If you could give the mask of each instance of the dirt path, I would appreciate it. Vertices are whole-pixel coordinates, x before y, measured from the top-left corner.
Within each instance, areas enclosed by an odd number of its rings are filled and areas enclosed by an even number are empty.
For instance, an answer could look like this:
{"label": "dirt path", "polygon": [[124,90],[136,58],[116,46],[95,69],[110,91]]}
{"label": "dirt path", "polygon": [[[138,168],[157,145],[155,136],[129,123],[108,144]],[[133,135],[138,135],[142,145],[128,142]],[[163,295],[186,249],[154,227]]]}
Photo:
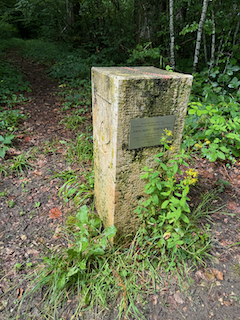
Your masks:
{"label": "dirt path", "polygon": [[[58,125],[61,118],[61,103],[57,97],[53,95],[58,89],[58,84],[53,82],[46,77],[44,65],[33,63],[20,57],[13,52],[7,57],[21,68],[26,77],[31,83],[32,92],[23,94],[32,98],[25,104],[16,105],[16,109],[20,109],[26,114],[31,115],[24,124],[25,131],[19,135],[16,149],[26,153],[30,148],[36,148],[36,159],[30,160],[34,170],[27,171],[24,175],[4,177],[0,182],[0,193],[5,193],[0,199],[0,258],[1,270],[0,295],[5,294],[11,285],[17,278],[20,273],[12,268],[17,263],[22,264],[30,259],[32,263],[37,263],[39,256],[43,249],[39,244],[43,243],[50,248],[59,244],[59,239],[54,236],[55,229],[64,222],[68,210],[59,199],[58,192],[59,179],[48,179],[54,172],[59,172],[67,167],[64,147],[58,142],[62,139],[73,138],[72,132]],[[200,200],[200,194],[222,186],[223,190],[215,201],[216,208],[225,204],[228,212],[234,216],[224,215],[217,212],[211,215],[213,222],[208,224],[213,236],[214,245],[212,251],[214,265],[208,262],[208,267],[188,272],[192,280],[191,285],[186,281],[180,284],[176,277],[168,287],[168,278],[165,282],[167,286],[157,289],[156,294],[148,296],[148,301],[143,312],[148,320],[208,319],[231,320],[240,319],[240,249],[239,245],[228,247],[240,240],[240,166],[238,162],[228,171],[223,164],[213,163],[195,158],[195,167],[199,172],[199,183],[190,193],[192,207]],[[8,302],[6,296],[0,297],[0,320],[16,319],[16,311],[18,307],[18,301],[25,289],[26,282],[18,284]],[[37,305],[43,297],[41,291],[31,303],[28,314],[19,319],[43,319],[40,315]],[[79,316],[79,319],[115,319],[116,313],[103,313],[99,315],[91,313]],[[67,310],[63,311],[61,319],[71,319],[71,309],[74,307],[69,305]],[[231,185],[224,187],[218,179],[229,181]],[[27,301],[22,310],[27,308]]]}
{"label": "dirt path", "polygon": [[[32,98],[25,104],[16,105],[15,108],[21,110],[30,116],[20,129],[22,133],[18,135],[18,142],[15,150],[11,150],[12,153],[27,152],[34,147],[36,151],[36,159],[30,160],[33,170],[28,170],[24,175],[2,178],[0,182],[0,193],[6,193],[0,197],[0,253],[2,274],[9,274],[0,282],[0,294],[4,293],[10,286],[9,282],[13,282],[17,275],[13,268],[16,263],[24,264],[30,257],[33,264],[37,261],[39,255],[43,248],[39,243],[43,241],[46,246],[53,246],[56,242],[53,236],[58,225],[62,223],[67,211],[60,200],[58,194],[59,179],[48,179],[55,172],[59,172],[66,168],[67,164],[64,154],[64,149],[58,141],[63,138],[68,139],[73,136],[70,130],[64,130],[63,126],[58,126],[61,119],[61,104],[53,94],[58,90],[58,85],[46,77],[45,68],[42,64],[33,63],[29,60],[25,60],[15,53],[8,54],[8,59],[14,61],[15,65],[20,67],[22,72],[31,83],[32,92],[23,94]],[[14,317],[17,305],[14,301],[21,293],[22,287],[19,287],[8,303],[7,308],[9,317]],[[0,319],[7,319],[5,306],[6,300],[0,301]]]}

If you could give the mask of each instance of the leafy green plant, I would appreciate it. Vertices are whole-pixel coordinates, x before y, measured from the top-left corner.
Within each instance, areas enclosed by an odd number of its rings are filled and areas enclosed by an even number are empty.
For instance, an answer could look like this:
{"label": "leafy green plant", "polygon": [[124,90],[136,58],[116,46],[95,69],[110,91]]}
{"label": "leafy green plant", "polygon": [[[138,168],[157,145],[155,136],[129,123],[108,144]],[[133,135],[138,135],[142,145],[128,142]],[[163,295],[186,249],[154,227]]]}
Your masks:
{"label": "leafy green plant", "polygon": [[[149,180],[145,187],[145,191],[149,197],[137,208],[136,213],[138,213],[142,223],[142,238],[150,243],[154,254],[158,255],[165,263],[168,269],[174,269],[186,259],[192,259],[193,262],[202,262],[202,257],[208,253],[210,240],[209,235],[199,230],[196,224],[191,219],[190,209],[187,202],[189,201],[188,194],[190,185],[197,183],[197,172],[192,169],[187,170],[184,175],[180,168],[180,165],[188,166],[184,159],[189,157],[183,151],[169,160],[163,161],[165,152],[172,149],[168,139],[172,132],[166,131],[168,134],[161,139],[164,149],[162,152],[156,155],[155,160],[159,166],[159,170],[154,171],[145,166],[144,170],[147,172],[140,178]],[[177,181],[177,174],[180,178]]]}
{"label": "leafy green plant", "polygon": [[184,141],[185,146],[194,146],[196,150],[201,150],[201,155],[207,158],[211,161],[216,161],[218,158],[223,160],[227,159],[234,162],[233,156],[240,156],[240,114],[239,103],[232,101],[226,102],[223,96],[219,96],[219,100],[223,100],[218,105],[210,104],[204,105],[200,102],[190,102],[188,114],[194,117],[189,118],[192,122],[187,121],[186,135]]}
{"label": "leafy green plant", "polygon": [[20,123],[18,122],[27,118],[27,116],[20,112],[22,111],[18,110],[1,110],[1,107],[0,109],[0,131],[8,131],[12,132],[16,130],[17,124]]}
{"label": "leafy green plant", "polygon": [[15,135],[6,135],[4,138],[1,134],[0,136],[0,157],[3,158],[5,157],[6,152],[9,148],[9,145],[11,145],[13,138],[14,140]]}
{"label": "leafy green plant", "polygon": [[39,208],[41,204],[40,202],[35,202],[34,207],[35,208]]}
{"label": "leafy green plant", "polygon": [[17,69],[12,66],[9,62],[2,60],[0,62],[0,75],[1,79],[0,84],[0,103],[6,103],[10,106],[11,106],[18,102],[27,100],[21,95],[17,95],[14,93],[21,91],[32,91],[29,87],[29,82],[23,80],[23,77]]}
{"label": "leafy green plant", "polygon": [[96,215],[90,213],[86,206],[82,206],[76,216],[77,221],[74,224],[76,228],[74,233],[67,229],[63,229],[59,235],[64,237],[67,241],[68,245],[65,247],[61,247],[61,250],[48,249],[49,253],[43,259],[43,265],[35,281],[34,291],[41,287],[46,285],[51,288],[50,299],[52,303],[64,288],[68,288],[70,286],[80,286],[81,295],[81,299],[85,305],[89,298],[89,286],[88,273],[94,272],[93,269],[97,270],[101,269],[105,262],[106,257],[106,253],[111,247],[109,240],[116,235],[116,228],[113,226],[107,228],[102,232],[100,233],[102,222]]}
{"label": "leafy green plant", "polygon": [[15,206],[15,202],[12,200],[8,200],[7,203],[9,208],[13,208]]}
{"label": "leafy green plant", "polygon": [[133,64],[137,62],[138,63],[140,62],[146,64],[146,63],[150,65],[156,65],[158,68],[160,65],[160,68],[164,67],[164,66],[167,61],[167,59],[163,57],[164,56],[160,53],[163,51],[163,46],[155,47],[153,49],[151,41],[142,45],[143,44],[138,44],[135,49],[131,51],[129,59],[128,58],[127,63]]}

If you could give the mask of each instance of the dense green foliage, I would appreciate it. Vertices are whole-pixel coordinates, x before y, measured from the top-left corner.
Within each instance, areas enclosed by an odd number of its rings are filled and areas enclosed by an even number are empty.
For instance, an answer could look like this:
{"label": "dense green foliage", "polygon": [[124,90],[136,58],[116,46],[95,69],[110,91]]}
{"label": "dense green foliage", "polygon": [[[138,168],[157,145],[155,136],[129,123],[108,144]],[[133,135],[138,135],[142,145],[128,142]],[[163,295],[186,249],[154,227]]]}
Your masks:
{"label": "dense green foliage", "polygon": [[[30,39],[37,38],[63,43],[67,46],[72,46],[79,51],[76,56],[70,54],[68,59],[86,59],[91,58],[90,65],[97,63],[114,64],[125,63],[128,58],[129,63],[138,64],[153,64],[157,66],[170,63],[169,54],[170,47],[169,24],[169,0],[158,1],[154,0],[96,0],[61,0],[57,2],[53,0],[46,1],[42,0],[0,0],[0,14],[1,38],[7,38],[17,35],[21,37]],[[203,27],[202,42],[199,58],[199,70],[203,69],[204,66],[213,68],[226,63],[231,58],[239,59],[239,18],[238,14],[240,6],[239,0],[228,2],[220,0],[208,1],[207,12]],[[194,0],[173,1],[174,46],[176,61],[176,69],[183,71],[190,71],[193,64],[193,56],[202,8],[202,2]],[[44,46],[46,51],[52,51],[51,47]],[[55,56],[59,56],[59,51]]]}
{"label": "dense green foliage", "polygon": [[[22,94],[15,94],[18,92],[29,90],[29,82],[23,80],[23,77],[20,72],[12,67],[9,62],[2,60],[1,59],[0,64],[0,120],[0,158],[4,158],[6,152],[14,139],[15,135],[13,134],[17,127],[18,122],[22,119],[26,119],[26,116],[21,113],[20,110],[11,110],[12,106],[19,102],[24,101],[25,99]],[[3,110],[1,106],[6,103],[9,109]]]}

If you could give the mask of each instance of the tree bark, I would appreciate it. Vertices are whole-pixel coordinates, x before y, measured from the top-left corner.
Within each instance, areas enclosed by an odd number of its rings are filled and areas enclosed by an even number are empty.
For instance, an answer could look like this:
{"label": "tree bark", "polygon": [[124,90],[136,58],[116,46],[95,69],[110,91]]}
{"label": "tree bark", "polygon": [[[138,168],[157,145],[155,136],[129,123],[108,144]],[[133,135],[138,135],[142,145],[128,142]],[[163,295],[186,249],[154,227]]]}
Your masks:
{"label": "tree bark", "polygon": [[203,28],[203,26],[206,16],[207,9],[208,3],[209,0],[203,0],[203,4],[201,16],[198,29],[197,35],[197,39],[195,51],[194,57],[193,68],[193,73],[197,72],[196,71],[197,66],[199,57],[201,41],[202,32]]}
{"label": "tree bark", "polygon": [[212,23],[213,27],[212,36],[211,53],[211,57],[209,69],[208,74],[209,75],[212,68],[213,68],[214,64],[215,47],[216,37],[216,32],[215,21],[214,8],[212,8]]}
{"label": "tree bark", "polygon": [[174,29],[173,12],[173,1],[175,0],[169,0],[169,9],[170,19],[169,23],[170,31],[170,63],[172,68],[175,69],[175,65],[174,48],[174,39],[175,41],[174,34]]}
{"label": "tree bark", "polygon": [[203,39],[204,51],[204,55],[206,67],[207,67],[208,63],[207,47],[206,42],[206,37],[204,29],[203,32]]}

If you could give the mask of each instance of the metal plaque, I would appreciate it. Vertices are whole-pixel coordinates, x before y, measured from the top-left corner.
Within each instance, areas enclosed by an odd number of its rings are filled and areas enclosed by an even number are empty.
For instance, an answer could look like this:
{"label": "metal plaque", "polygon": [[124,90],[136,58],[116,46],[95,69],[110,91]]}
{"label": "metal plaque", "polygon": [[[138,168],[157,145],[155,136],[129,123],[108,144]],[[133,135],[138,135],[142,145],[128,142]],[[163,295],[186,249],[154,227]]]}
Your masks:
{"label": "metal plaque", "polygon": [[145,147],[150,147],[160,145],[160,141],[165,129],[173,131],[175,119],[175,115],[168,116],[162,116],[146,118],[130,119],[130,129],[129,148],[130,150]]}

